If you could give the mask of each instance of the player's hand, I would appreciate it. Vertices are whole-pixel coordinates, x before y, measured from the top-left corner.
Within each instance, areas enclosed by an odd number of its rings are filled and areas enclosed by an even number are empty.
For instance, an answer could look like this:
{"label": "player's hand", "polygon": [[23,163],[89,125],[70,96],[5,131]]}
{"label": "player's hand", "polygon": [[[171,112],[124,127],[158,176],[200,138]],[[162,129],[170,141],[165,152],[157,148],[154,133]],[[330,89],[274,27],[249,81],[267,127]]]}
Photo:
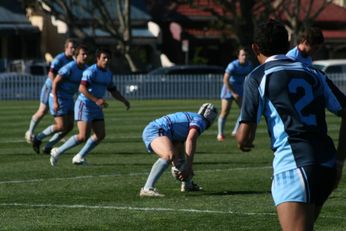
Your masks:
{"label": "player's hand", "polygon": [[192,173],[192,169],[190,168],[184,168],[183,170],[179,172],[178,177],[179,180],[182,181],[183,181],[189,178],[189,175],[190,177]]}
{"label": "player's hand", "polygon": [[96,103],[95,101],[96,105],[97,105],[103,108],[104,107],[108,107],[108,105],[104,99],[102,98],[98,99],[97,99]]}
{"label": "player's hand", "polygon": [[59,103],[56,101],[54,101],[53,104],[53,111],[56,112],[58,111],[59,107]]}

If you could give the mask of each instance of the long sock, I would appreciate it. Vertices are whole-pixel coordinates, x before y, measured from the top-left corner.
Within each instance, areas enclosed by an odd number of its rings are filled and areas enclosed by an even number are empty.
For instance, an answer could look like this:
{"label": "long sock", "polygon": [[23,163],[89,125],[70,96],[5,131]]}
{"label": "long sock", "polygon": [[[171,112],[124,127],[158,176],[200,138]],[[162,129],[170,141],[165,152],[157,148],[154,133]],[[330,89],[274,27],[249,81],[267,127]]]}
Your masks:
{"label": "long sock", "polygon": [[58,147],[58,153],[59,155],[65,152],[65,151],[70,149],[76,146],[81,143],[81,142],[77,140],[77,135],[73,135],[75,136],[70,137],[62,146]]}
{"label": "long sock", "polygon": [[54,133],[54,125],[51,125],[45,129],[41,132],[35,137],[38,140],[42,140],[46,137]]}
{"label": "long sock", "polygon": [[239,115],[235,124],[233,131],[232,130],[232,135],[235,135],[238,129],[240,120],[241,119],[240,115]]}
{"label": "long sock", "polygon": [[62,132],[58,132],[56,133],[55,133],[46,145],[45,147],[47,148],[51,148],[56,144],[63,138],[64,138],[65,134]]}
{"label": "long sock", "polygon": [[39,123],[40,121],[40,119],[36,120],[37,119],[32,118],[30,122],[28,131],[32,134],[33,134],[36,127]]}
{"label": "long sock", "polygon": [[153,165],[151,170],[144,187],[144,190],[148,190],[155,187],[155,184],[160,177],[167,168],[169,164],[170,163],[166,160],[161,158],[159,158]]}
{"label": "long sock", "polygon": [[219,117],[218,120],[218,135],[224,135],[224,128],[226,120],[227,119]]}
{"label": "long sock", "polygon": [[85,157],[90,151],[96,147],[99,142],[93,140],[91,136],[87,141],[86,143],[81,150],[80,150],[78,154],[82,157]]}

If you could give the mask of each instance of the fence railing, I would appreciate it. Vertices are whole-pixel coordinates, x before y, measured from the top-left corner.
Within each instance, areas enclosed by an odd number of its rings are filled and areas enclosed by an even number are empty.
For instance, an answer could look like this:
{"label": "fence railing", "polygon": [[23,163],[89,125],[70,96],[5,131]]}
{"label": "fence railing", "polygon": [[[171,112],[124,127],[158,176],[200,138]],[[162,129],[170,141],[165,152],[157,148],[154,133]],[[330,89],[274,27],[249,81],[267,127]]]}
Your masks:
{"label": "fence railing", "polygon": [[[128,99],[218,99],[222,85],[223,75],[179,75],[175,76],[147,75],[114,75],[113,80],[119,91]],[[35,76],[23,74],[11,73],[0,74],[0,100],[30,100],[39,99],[40,92],[43,84],[47,77],[45,76]],[[331,74],[333,75],[328,75],[335,84],[346,94],[346,74]],[[109,93],[106,97],[110,97]]]}

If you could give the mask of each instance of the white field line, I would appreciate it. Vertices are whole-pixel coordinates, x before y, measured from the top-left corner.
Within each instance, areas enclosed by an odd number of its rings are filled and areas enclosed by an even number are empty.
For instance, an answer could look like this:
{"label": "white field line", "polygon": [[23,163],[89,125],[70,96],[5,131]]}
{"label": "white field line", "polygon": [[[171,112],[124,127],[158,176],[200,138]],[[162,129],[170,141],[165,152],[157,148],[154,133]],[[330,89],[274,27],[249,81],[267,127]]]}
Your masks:
{"label": "white field line", "polygon": [[[0,203],[0,207],[18,207],[41,208],[53,208],[76,209],[97,209],[120,210],[136,211],[151,212],[169,212],[192,213],[198,213],[221,214],[228,214],[248,216],[276,216],[276,212],[270,213],[244,212],[234,211],[230,210],[226,211],[218,210],[211,210],[207,209],[205,210],[201,209],[173,208],[165,208],[155,207],[157,208],[149,207],[142,207],[120,206],[113,206],[95,205],[91,205],[75,204],[71,205],[65,204],[39,204],[21,203],[17,203]],[[345,216],[337,216],[321,215],[320,217],[324,218],[333,219],[345,219]]]}
{"label": "white field line", "polygon": [[40,204],[20,203],[0,203],[0,206],[5,207],[15,207],[44,208],[57,208],[80,209],[104,209],[121,210],[138,211],[142,211],[146,212],[150,211],[155,212],[172,212],[195,213],[199,213],[222,214],[227,214],[246,215],[251,216],[264,215],[264,216],[268,215],[273,216],[277,213],[265,213],[243,212],[235,212],[230,210],[226,211],[216,210],[211,210],[207,209],[205,210],[201,209],[171,208],[164,208],[156,207],[158,208],[142,207],[120,206],[112,206],[94,205],[90,205],[76,204],[72,205],[64,204]]}
{"label": "white field line", "polygon": [[[92,175],[79,176],[67,177],[47,178],[28,179],[24,180],[16,180],[0,181],[0,184],[13,184],[32,183],[48,181],[56,181],[71,180],[75,180],[92,178],[113,177],[135,176],[146,176],[150,173],[146,172],[140,172],[136,173],[112,174]],[[233,171],[240,171],[252,169],[252,170],[257,169],[271,169],[271,167],[269,166],[264,166],[262,167],[250,167],[238,168],[218,169],[214,169],[204,170],[194,171],[197,172],[214,172]]]}

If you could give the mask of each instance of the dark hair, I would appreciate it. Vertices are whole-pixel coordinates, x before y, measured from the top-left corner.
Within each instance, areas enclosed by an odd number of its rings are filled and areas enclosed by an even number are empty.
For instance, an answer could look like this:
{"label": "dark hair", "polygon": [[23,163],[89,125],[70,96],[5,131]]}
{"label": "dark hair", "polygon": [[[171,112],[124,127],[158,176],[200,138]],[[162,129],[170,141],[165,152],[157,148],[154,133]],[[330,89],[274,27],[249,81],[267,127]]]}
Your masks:
{"label": "dark hair", "polygon": [[101,54],[104,53],[102,54],[106,54],[110,57],[108,58],[111,58],[111,51],[109,49],[105,48],[98,48],[96,51],[96,57],[99,58],[100,58]]}
{"label": "dark hair", "polygon": [[311,45],[318,45],[323,43],[324,41],[324,37],[321,30],[317,27],[307,27],[309,28],[305,28],[302,32],[299,33],[297,43],[298,44],[304,41],[305,40]]}
{"label": "dark hair", "polygon": [[273,19],[269,19],[269,20],[265,22],[258,25],[255,31],[254,39],[254,43],[259,47],[259,51],[264,55],[268,57],[273,55],[280,54],[286,54],[288,50],[289,46],[288,37],[288,33],[284,26],[280,22]]}
{"label": "dark hair", "polygon": [[83,51],[88,52],[88,50],[87,46],[84,45],[80,45],[75,49],[74,54],[76,56],[79,54],[80,50],[85,50]]}

